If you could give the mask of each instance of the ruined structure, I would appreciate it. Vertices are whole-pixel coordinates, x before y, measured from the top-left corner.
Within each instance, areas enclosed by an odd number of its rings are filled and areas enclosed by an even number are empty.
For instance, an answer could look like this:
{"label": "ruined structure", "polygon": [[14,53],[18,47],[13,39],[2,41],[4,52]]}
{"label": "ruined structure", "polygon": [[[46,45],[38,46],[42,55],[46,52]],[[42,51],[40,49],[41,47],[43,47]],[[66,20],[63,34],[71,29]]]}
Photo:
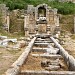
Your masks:
{"label": "ruined structure", "polygon": [[12,10],[12,12],[10,12],[10,32],[12,33],[16,32],[23,33],[24,31],[24,16],[21,16],[25,14],[24,11],[23,9],[23,11],[18,9],[16,10]]}
{"label": "ruined structure", "polygon": [[8,7],[7,8],[5,4],[0,4],[0,19],[3,25],[3,27],[4,29],[9,31],[9,22],[10,24],[9,20],[9,16]]}
{"label": "ruined structure", "polygon": [[74,34],[75,32],[75,15],[74,17]]}
{"label": "ruined structure", "polygon": [[55,31],[57,31],[56,34],[58,31],[56,30],[59,30],[59,16],[57,14],[57,9],[53,9],[50,7],[46,5],[48,4],[41,4],[35,7],[32,5],[28,5],[27,12],[27,14],[25,14],[24,24],[25,36],[29,36],[29,34],[34,34],[38,33],[39,34],[44,33],[45,35],[45,33],[49,34],[51,34],[49,33],[54,34]]}
{"label": "ruined structure", "polygon": [[59,2],[70,2],[75,3],[75,0],[59,0]]}
{"label": "ruined structure", "polygon": [[28,5],[27,10],[19,10],[19,9],[11,11],[12,12],[8,12],[8,9],[5,4],[1,4],[0,11],[2,14],[3,21],[2,22],[4,27],[7,31],[14,32],[20,32],[18,33],[23,32],[25,32],[25,37],[29,37],[31,35],[38,34],[42,34],[40,33],[45,34],[55,34],[53,33],[57,34],[59,31],[59,17],[57,13],[57,9],[55,8],[53,9],[46,4],[42,4],[38,5],[35,7],[32,5]]}
{"label": "ruined structure", "polygon": [[75,0],[47,0],[50,1],[54,1],[65,2],[70,2],[75,3]]}

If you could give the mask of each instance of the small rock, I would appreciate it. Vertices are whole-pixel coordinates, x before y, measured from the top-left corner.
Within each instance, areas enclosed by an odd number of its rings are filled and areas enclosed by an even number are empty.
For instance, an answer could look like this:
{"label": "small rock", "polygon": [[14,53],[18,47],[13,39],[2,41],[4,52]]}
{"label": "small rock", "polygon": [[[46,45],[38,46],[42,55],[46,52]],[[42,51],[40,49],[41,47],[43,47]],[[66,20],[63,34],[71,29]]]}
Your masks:
{"label": "small rock", "polygon": [[18,39],[22,40],[25,40],[25,37],[21,37]]}
{"label": "small rock", "polygon": [[10,56],[6,55],[1,57],[5,58],[12,58],[14,56]]}
{"label": "small rock", "polygon": [[25,46],[25,41],[22,40],[20,43],[20,48],[26,47]]}
{"label": "small rock", "polygon": [[1,55],[3,53],[1,52],[0,52]]}
{"label": "small rock", "polygon": [[7,36],[0,36],[0,39],[4,40],[2,39],[7,39]]}
{"label": "small rock", "polygon": [[43,67],[47,67],[48,65],[46,59],[45,61],[41,61],[41,66]]}
{"label": "small rock", "polygon": [[61,68],[59,67],[61,66],[49,65],[49,67],[45,67],[45,70],[51,71],[55,71]]}

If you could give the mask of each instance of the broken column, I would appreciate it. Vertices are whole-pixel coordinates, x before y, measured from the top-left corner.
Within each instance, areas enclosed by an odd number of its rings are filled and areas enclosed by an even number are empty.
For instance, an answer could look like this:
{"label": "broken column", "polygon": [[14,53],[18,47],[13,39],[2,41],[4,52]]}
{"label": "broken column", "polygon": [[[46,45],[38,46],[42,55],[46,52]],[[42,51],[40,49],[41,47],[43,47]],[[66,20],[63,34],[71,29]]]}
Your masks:
{"label": "broken column", "polygon": [[74,17],[74,34],[75,32],[75,15]]}
{"label": "broken column", "polygon": [[6,22],[8,32],[9,32],[9,28],[10,22],[9,13],[7,16],[7,24]]}
{"label": "broken column", "polygon": [[56,28],[55,33],[56,31],[56,37],[59,38],[60,32],[59,20],[59,15],[57,15],[56,20]]}
{"label": "broken column", "polygon": [[25,33],[25,37],[28,37],[29,35],[28,26],[29,22],[28,24],[29,20],[29,16],[26,15],[24,18],[24,27]]}

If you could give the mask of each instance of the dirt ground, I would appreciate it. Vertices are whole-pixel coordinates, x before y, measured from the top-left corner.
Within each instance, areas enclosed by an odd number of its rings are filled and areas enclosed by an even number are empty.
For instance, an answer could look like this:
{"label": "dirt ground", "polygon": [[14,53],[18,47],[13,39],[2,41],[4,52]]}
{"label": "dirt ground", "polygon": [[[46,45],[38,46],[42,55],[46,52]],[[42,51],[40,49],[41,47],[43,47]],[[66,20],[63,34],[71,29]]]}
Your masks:
{"label": "dirt ground", "polygon": [[[22,48],[22,49],[18,51],[14,51],[12,50],[10,51],[5,48],[0,47],[0,75],[3,75],[7,69],[11,66],[14,61],[15,63],[15,61],[21,54],[24,50],[26,48]],[[65,40],[64,45],[62,45],[65,49],[66,50],[67,50],[69,54],[71,54],[75,59],[75,40],[70,38],[71,37],[66,37],[68,38],[63,38],[64,42]],[[33,57],[28,57],[32,59],[33,59],[33,60],[29,60],[28,62],[31,62],[32,61],[33,64],[33,61],[34,60],[34,64],[34,65],[31,66],[32,68],[35,64],[36,65],[35,61],[36,62],[38,63],[38,62],[35,57],[35,59],[31,58]],[[26,68],[27,69],[29,69],[30,66],[27,65]],[[40,61],[42,59],[37,59]],[[41,67],[38,65],[37,65],[37,67]],[[35,67],[34,67],[34,68],[38,69]],[[42,68],[39,69],[42,70]],[[41,63],[39,63],[39,64],[40,64]],[[27,68],[27,66],[28,66],[28,67]]]}
{"label": "dirt ground", "polygon": [[12,51],[14,50],[9,51],[5,48],[0,48],[0,75],[3,75],[7,69],[11,66],[13,62],[15,62],[16,59],[20,56],[24,49],[24,48],[19,51],[14,51],[16,50]]}
{"label": "dirt ground", "polygon": [[[28,57],[27,62],[25,62],[25,63],[21,68],[21,70],[35,70],[42,71],[46,69],[42,67],[41,66],[41,61],[46,60],[50,60],[50,61],[54,60],[52,61],[56,60],[54,58],[46,59],[48,58],[37,57],[33,57],[31,54],[35,53],[33,52],[34,53],[30,53],[30,55]],[[68,69],[66,64],[65,64],[63,59],[60,59],[61,63],[65,66],[64,67],[59,69],[58,71],[65,71],[63,70],[67,71]]]}
{"label": "dirt ground", "polygon": [[64,45],[62,45],[66,51],[69,51],[67,52],[75,58],[75,39],[72,39],[72,38],[68,36],[69,37],[63,38],[64,42]]}

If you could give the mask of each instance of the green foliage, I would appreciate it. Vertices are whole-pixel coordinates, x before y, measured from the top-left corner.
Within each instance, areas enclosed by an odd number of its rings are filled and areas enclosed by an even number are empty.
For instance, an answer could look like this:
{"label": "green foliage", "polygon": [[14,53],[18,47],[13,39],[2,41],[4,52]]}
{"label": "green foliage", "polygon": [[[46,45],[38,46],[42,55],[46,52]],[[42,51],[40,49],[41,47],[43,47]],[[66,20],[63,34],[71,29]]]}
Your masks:
{"label": "green foliage", "polygon": [[8,6],[10,10],[17,9],[24,9],[25,8],[26,9],[28,4],[33,4],[35,6],[39,4],[45,3],[52,7],[53,8],[57,8],[58,9],[58,13],[62,14],[66,14],[64,15],[69,14],[75,14],[75,4],[73,4],[72,2],[68,2],[62,3],[57,1],[59,0],[52,1],[46,0],[0,0],[0,3],[4,3]]}

